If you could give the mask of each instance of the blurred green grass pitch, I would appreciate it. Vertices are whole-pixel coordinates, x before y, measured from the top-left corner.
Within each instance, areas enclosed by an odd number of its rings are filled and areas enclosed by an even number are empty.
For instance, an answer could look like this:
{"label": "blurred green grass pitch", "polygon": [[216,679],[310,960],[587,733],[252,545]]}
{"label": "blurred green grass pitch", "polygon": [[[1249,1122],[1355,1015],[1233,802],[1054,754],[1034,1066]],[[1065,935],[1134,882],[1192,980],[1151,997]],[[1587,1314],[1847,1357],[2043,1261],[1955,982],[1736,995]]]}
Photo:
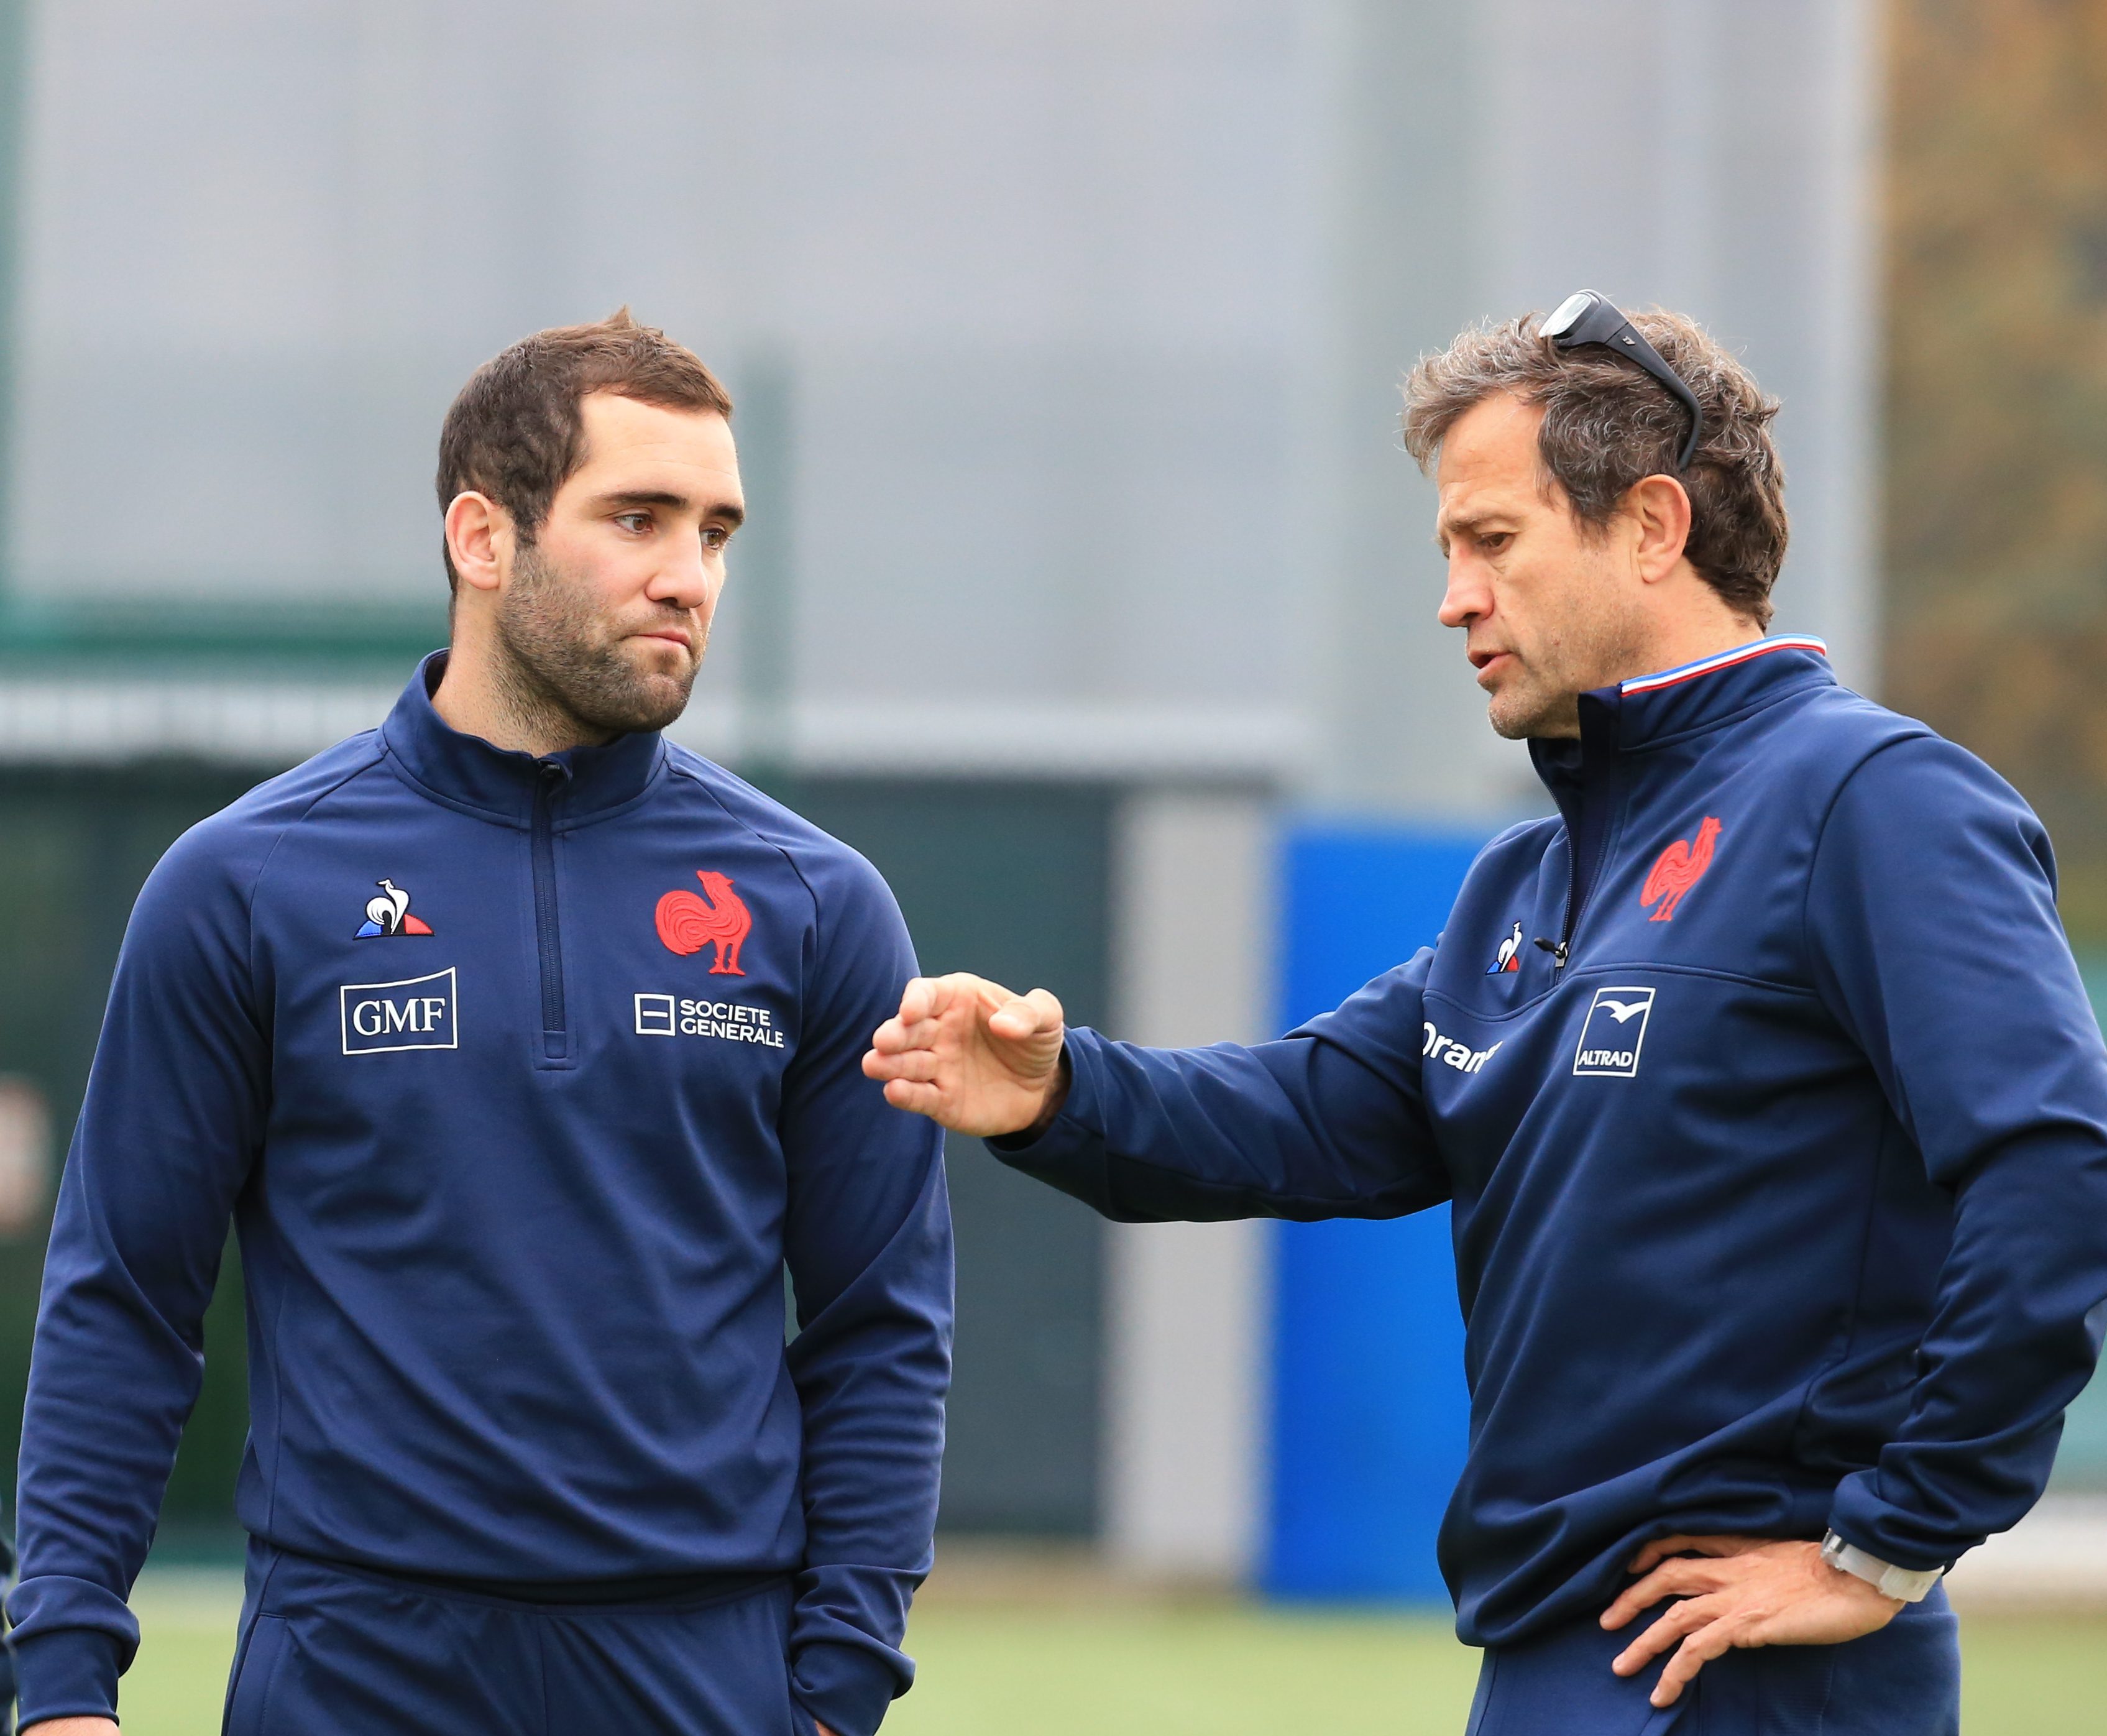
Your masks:
{"label": "blurred green grass pitch", "polygon": [[[932,1599],[917,1612],[909,1644],[921,1665],[921,1684],[887,1719],[887,1736],[1278,1736],[1301,1730],[1350,1728],[1378,1736],[1460,1736],[1476,1674],[1476,1654],[1457,1644],[1440,1617],[1277,1608],[1220,1603],[1107,1603],[1098,1606]],[[1964,1616],[1966,1736],[2097,1736],[2107,1720],[2107,1612]],[[133,1600],[146,1635],[139,1660],[124,1683],[122,1709],[125,1736],[206,1736],[217,1730],[240,1594],[231,1574],[181,1572],[150,1575]]]}

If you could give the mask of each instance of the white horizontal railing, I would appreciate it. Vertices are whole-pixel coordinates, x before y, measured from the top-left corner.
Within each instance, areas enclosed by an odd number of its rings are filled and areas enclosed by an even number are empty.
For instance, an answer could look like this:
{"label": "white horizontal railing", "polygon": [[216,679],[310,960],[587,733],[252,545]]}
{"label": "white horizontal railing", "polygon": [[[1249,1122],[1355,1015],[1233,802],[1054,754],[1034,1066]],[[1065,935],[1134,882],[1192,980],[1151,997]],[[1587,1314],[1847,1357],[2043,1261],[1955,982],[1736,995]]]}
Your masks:
{"label": "white horizontal railing", "polygon": [[[705,693],[668,734],[685,746],[734,767],[764,760],[804,773],[877,776],[1068,776],[1124,781],[1203,779],[1276,785],[1294,782],[1310,760],[1314,735],[1307,720],[1286,708],[978,699],[806,703],[763,718],[729,700]],[[273,677],[252,680],[177,675],[119,678],[0,675],[0,764],[111,764],[169,757],[262,766],[288,766],[382,720],[400,691],[393,682]]]}

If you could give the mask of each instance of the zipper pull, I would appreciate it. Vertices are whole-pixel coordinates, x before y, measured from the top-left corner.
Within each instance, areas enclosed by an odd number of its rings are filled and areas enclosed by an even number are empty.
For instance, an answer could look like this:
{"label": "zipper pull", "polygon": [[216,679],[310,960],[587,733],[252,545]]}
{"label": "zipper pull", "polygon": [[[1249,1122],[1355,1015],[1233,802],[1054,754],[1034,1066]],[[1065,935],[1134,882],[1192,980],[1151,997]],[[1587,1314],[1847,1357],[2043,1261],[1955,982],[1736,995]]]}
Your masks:
{"label": "zipper pull", "polygon": [[1553,956],[1554,969],[1562,969],[1567,960],[1569,949],[1568,943],[1563,941],[1554,942],[1547,938],[1539,937],[1534,939],[1534,945]]}

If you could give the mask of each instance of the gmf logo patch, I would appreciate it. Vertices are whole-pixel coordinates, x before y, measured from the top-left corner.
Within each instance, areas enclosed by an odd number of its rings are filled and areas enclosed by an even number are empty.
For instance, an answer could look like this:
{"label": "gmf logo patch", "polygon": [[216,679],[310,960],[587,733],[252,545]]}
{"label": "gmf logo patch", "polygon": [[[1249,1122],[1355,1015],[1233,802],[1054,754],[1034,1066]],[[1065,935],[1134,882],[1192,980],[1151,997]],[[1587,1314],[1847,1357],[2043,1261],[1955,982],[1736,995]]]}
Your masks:
{"label": "gmf logo patch", "polygon": [[1652,987],[1606,987],[1597,990],[1586,1016],[1572,1071],[1577,1076],[1635,1077],[1656,994]]}
{"label": "gmf logo patch", "polygon": [[343,1053],[347,1055],[417,1050],[452,1050],[458,1047],[456,969],[451,967],[438,973],[391,983],[342,986],[339,992]]}

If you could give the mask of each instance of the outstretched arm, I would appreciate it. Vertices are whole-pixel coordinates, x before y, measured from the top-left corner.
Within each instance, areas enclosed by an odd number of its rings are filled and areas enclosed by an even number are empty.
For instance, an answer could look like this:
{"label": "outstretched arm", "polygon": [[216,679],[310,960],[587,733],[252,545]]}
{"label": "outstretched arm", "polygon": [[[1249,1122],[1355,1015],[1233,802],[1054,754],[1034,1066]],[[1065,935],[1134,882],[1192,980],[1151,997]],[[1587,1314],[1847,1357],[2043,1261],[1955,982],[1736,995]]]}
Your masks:
{"label": "outstretched arm", "polygon": [[878,1027],[862,1064],[867,1076],[884,1082],[884,1096],[893,1107],[924,1115],[956,1131],[987,1138],[1027,1132],[1050,1122],[1066,1095],[1067,1079],[1062,1063],[1065,1030],[1062,1006],[1044,988],[1021,996],[987,979],[963,973],[936,978],[916,978],[906,985],[898,1013]]}
{"label": "outstretched arm", "polygon": [[1438,1203],[1449,1194],[1421,1102],[1422,992],[1432,954],[1425,951],[1278,1043],[1165,1051],[1114,1043],[1089,1030],[1067,1030],[1058,1001],[1042,989],[1022,996],[986,979],[965,974],[911,983],[897,1014],[878,1028],[863,1064],[894,1104],[989,1139],[1001,1159],[1125,1221],[1395,1216]]}

